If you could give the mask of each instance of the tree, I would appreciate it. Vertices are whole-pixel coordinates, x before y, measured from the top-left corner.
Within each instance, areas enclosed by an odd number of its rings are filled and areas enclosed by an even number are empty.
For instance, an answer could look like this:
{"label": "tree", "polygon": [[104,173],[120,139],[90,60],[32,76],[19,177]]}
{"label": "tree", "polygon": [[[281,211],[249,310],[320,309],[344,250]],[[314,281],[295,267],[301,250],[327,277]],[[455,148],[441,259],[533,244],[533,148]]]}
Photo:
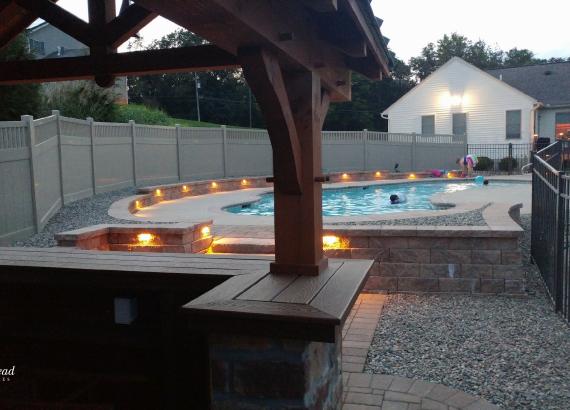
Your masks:
{"label": "tree", "polygon": [[[203,121],[230,125],[249,126],[249,91],[241,70],[240,69],[213,71],[201,73],[181,73],[129,78],[129,97],[131,101],[162,109],[172,117],[197,120],[196,87],[200,83],[199,93],[200,113]],[[206,44],[206,41],[193,33],[181,29],[167,35],[149,45],[146,49],[157,49],[187,47]],[[263,121],[260,111],[256,104],[253,100],[251,104],[252,114],[252,122],[254,127],[263,127]]]}
{"label": "tree", "polygon": [[514,48],[505,53],[504,66],[509,67],[514,67],[526,65],[535,64],[542,61],[535,58],[533,52],[527,49],[522,49]]}
{"label": "tree", "polygon": [[[34,84],[24,84],[26,85],[8,86],[0,86],[0,120],[19,120],[22,114],[27,114],[37,116],[40,112],[42,99],[41,101],[40,85]],[[0,51],[0,61],[23,60],[32,58],[28,50],[26,36],[23,34],[16,38],[8,45]]]}
{"label": "tree", "polygon": [[474,42],[470,40],[466,37],[457,33],[453,33],[450,35],[444,35],[442,39],[438,40],[437,44],[429,43],[422,51],[420,56],[411,58],[410,63],[412,70],[417,77],[421,79],[425,78],[438,68],[454,57],[459,57],[476,66],[482,69],[488,69],[500,67],[503,63],[503,51],[490,46],[482,40]]}

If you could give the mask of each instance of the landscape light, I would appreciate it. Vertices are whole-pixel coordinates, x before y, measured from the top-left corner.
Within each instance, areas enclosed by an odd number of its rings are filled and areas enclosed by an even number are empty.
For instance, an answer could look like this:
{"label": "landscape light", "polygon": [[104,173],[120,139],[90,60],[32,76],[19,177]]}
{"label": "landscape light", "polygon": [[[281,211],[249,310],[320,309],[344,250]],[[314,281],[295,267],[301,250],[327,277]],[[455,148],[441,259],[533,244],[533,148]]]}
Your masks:
{"label": "landscape light", "polygon": [[410,173],[408,178],[411,179],[416,179],[416,175],[414,173]]}
{"label": "landscape light", "polygon": [[135,203],[135,207],[136,209],[140,209],[141,208],[141,204],[139,200],[136,200]]}
{"label": "landscape light", "polygon": [[341,242],[339,237],[334,235],[326,235],[322,237],[323,241],[323,249],[336,249],[341,248]]}
{"label": "landscape light", "polygon": [[158,197],[162,196],[162,191],[160,189],[156,189],[155,191],[155,195]]}
{"label": "landscape light", "polygon": [[215,182],[212,182],[211,185],[212,188],[217,188],[218,186],[219,185]]}
{"label": "landscape light", "polygon": [[210,236],[211,232],[210,227],[208,226],[206,226],[201,229],[201,234],[203,238]]}
{"label": "landscape light", "polygon": [[343,179],[348,179],[349,177],[350,176],[346,173],[343,173],[341,177]]}
{"label": "landscape light", "polygon": [[189,190],[188,186],[187,185],[183,185],[182,190],[184,192],[188,192]]}
{"label": "landscape light", "polygon": [[241,185],[245,186],[248,185],[248,181],[246,179],[242,179],[241,184]]}
{"label": "landscape light", "polygon": [[381,177],[381,172],[380,171],[376,171],[375,176],[376,177]]}
{"label": "landscape light", "polygon": [[150,245],[153,241],[154,239],[154,235],[150,233],[141,233],[137,235],[137,240],[139,244],[139,245],[146,246]]}

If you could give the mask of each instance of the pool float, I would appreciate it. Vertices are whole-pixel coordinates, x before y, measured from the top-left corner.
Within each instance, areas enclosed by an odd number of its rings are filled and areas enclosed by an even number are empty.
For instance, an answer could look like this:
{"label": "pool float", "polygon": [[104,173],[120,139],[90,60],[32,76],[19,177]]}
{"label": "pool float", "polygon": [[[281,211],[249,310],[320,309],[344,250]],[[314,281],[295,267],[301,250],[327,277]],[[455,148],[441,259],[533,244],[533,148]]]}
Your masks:
{"label": "pool float", "polygon": [[479,185],[483,185],[485,180],[486,179],[482,176],[476,176],[474,180],[475,184]]}

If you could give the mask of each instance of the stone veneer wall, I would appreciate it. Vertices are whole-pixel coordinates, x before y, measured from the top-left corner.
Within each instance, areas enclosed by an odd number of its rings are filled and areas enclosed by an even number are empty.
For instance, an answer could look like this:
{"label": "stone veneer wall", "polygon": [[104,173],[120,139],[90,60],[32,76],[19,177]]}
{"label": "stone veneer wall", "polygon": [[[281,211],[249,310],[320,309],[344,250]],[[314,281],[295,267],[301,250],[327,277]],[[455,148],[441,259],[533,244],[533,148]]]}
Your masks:
{"label": "stone veneer wall", "polygon": [[336,343],[327,343],[295,340],[229,335],[210,335],[210,358],[212,393],[212,410],[257,410],[269,408],[288,410],[340,410],[342,405],[341,340],[339,332]]}
{"label": "stone veneer wall", "polygon": [[334,229],[328,233],[343,237],[345,248],[326,250],[326,254],[331,257],[371,259],[375,261],[365,288],[366,291],[433,292],[463,292],[493,294],[522,294],[525,290],[525,280],[519,245],[520,229],[510,229],[496,230],[488,227],[410,226],[385,226],[366,229]]}

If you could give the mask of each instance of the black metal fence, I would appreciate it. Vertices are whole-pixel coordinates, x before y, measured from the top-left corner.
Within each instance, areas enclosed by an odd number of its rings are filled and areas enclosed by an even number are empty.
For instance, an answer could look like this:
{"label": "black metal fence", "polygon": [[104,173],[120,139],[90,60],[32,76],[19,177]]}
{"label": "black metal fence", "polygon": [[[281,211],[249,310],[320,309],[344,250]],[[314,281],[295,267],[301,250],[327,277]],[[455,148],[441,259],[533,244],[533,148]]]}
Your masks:
{"label": "black metal fence", "polygon": [[468,153],[478,155],[479,161],[476,171],[483,174],[505,174],[520,173],[522,168],[530,162],[531,156],[532,144],[468,144]]}
{"label": "black metal fence", "polygon": [[570,195],[570,176],[565,168],[569,161],[563,161],[570,155],[570,143],[559,141],[535,154],[533,158],[532,187],[532,221],[531,254],[540,271],[547,289],[556,309],[570,323],[570,261],[569,242],[570,231],[569,227]]}

